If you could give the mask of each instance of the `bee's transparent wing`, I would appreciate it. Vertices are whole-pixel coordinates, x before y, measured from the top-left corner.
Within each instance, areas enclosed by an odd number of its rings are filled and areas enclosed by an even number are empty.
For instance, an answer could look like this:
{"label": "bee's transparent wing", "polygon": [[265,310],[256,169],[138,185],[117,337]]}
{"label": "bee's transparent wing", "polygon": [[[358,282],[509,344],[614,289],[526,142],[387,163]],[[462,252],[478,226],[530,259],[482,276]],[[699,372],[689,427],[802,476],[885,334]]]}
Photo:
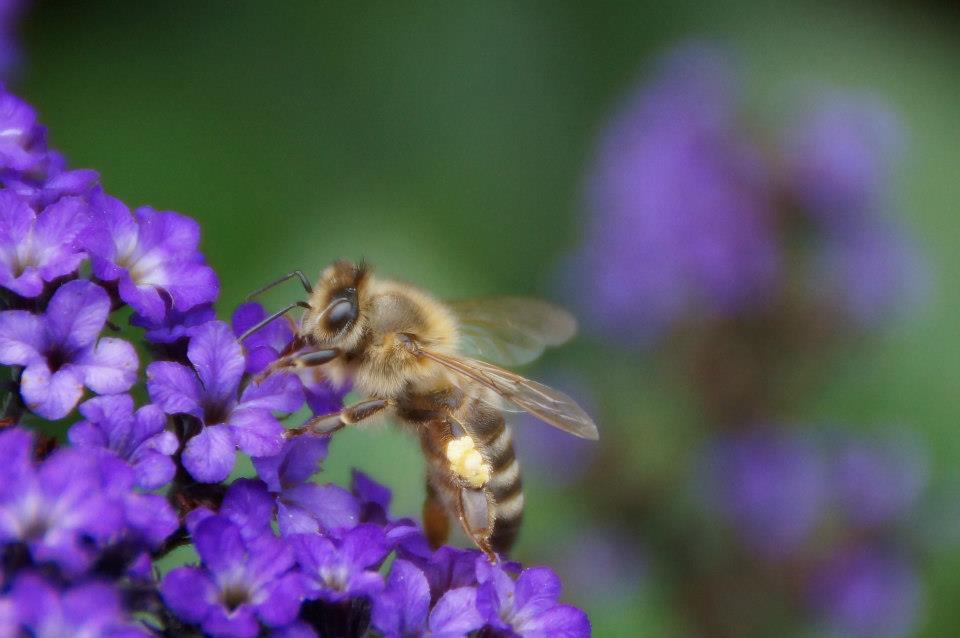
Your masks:
{"label": "bee's transparent wing", "polygon": [[466,356],[492,362],[499,365],[514,366],[529,363],[541,355],[546,347],[559,345],[569,340],[576,333],[577,323],[571,314],[557,306],[541,300],[521,297],[490,297],[447,302],[458,319],[460,334],[459,351]]}
{"label": "bee's transparent wing", "polygon": [[449,370],[479,383],[492,390],[505,400],[534,415],[551,425],[579,437],[594,440],[598,439],[598,429],[590,416],[568,396],[547,386],[487,363],[473,359],[442,354],[421,349],[417,352],[436,362]]}

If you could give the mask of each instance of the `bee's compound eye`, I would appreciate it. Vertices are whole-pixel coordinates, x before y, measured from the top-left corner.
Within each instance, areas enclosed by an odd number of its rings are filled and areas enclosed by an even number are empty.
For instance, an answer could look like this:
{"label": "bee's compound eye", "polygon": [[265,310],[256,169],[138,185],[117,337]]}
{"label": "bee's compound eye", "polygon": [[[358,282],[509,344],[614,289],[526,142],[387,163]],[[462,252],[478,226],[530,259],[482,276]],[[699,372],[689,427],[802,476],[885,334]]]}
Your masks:
{"label": "bee's compound eye", "polygon": [[338,332],[342,330],[357,318],[357,310],[355,300],[348,298],[342,298],[334,303],[330,309],[327,319],[328,326],[331,331]]}

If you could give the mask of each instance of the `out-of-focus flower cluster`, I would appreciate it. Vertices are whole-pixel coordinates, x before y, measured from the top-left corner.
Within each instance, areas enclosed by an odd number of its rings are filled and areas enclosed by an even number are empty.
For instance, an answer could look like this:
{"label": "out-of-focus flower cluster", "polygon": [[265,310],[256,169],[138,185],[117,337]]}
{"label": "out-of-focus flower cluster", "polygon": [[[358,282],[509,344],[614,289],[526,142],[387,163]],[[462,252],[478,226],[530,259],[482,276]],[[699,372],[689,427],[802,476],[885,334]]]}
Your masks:
{"label": "out-of-focus flower cluster", "polygon": [[[390,516],[391,490],[356,471],[350,489],[314,482],[328,448],[328,439],[307,435],[286,439],[283,421],[307,403],[315,414],[340,410],[346,388],[333,388],[315,372],[259,374],[288,347],[294,335],[288,319],[276,319],[241,346],[236,337],[265,316],[262,307],[251,303],[235,310],[232,326],[214,318],[218,279],[199,251],[200,229],[196,221],[177,213],[142,207],[133,211],[103,191],[93,170],[69,170],[62,156],[50,148],[33,108],[12,94],[0,90],[0,363],[7,374],[0,427],[0,636],[211,636],[232,638],[358,636],[589,636],[587,615],[559,601],[561,583],[550,569],[491,562],[478,551],[443,547],[433,552],[415,521]],[[156,562],[188,542],[195,548],[199,563],[174,567],[161,576]],[[227,482],[234,472],[238,451],[251,455],[257,476]],[[69,447],[48,435],[65,418]],[[128,307],[130,328],[115,325]],[[142,364],[134,342],[153,360]]]}
{"label": "out-of-focus flower cluster", "polygon": [[893,176],[903,139],[892,110],[871,95],[837,91],[820,92],[805,100],[778,134],[757,129],[744,103],[738,70],[726,53],[707,45],[692,44],[675,50],[661,61],[651,78],[626,99],[600,139],[595,162],[588,177],[586,237],[569,267],[575,299],[599,335],[646,343],[679,326],[711,319],[729,319],[796,302],[797,289],[808,294],[801,302],[857,327],[885,319],[921,289],[922,266],[906,235],[889,215],[897,206]]}
{"label": "out-of-focus flower cluster", "polygon": [[[650,77],[628,96],[602,131],[587,175],[583,240],[563,269],[569,293],[597,336],[618,346],[650,346],[694,403],[696,428],[681,435],[686,443],[699,436],[702,452],[654,482],[624,487],[620,474],[598,471],[589,480],[607,484],[609,520],[596,523],[651,541],[653,557],[677,583],[676,601],[697,635],[766,636],[805,626],[816,636],[903,638],[913,634],[922,619],[921,561],[935,548],[915,524],[926,499],[927,467],[922,442],[903,433],[796,424],[800,399],[843,340],[882,327],[898,310],[910,308],[926,287],[923,261],[897,219],[896,171],[905,139],[893,111],[875,96],[850,91],[824,90],[802,98],[781,123],[770,122],[747,102],[738,67],[728,53],[710,44],[686,43],[656,62]],[[648,445],[640,418],[606,430],[606,459],[629,459],[617,449]]]}
{"label": "out-of-focus flower cluster", "polygon": [[905,432],[889,430],[877,435],[769,426],[715,437],[706,447],[696,469],[694,485],[705,512],[723,521],[743,550],[791,573],[798,581],[801,594],[812,617],[839,635],[855,637],[909,636],[919,621],[922,591],[915,563],[922,539],[909,524],[920,518],[927,479],[926,458],[918,442]]}

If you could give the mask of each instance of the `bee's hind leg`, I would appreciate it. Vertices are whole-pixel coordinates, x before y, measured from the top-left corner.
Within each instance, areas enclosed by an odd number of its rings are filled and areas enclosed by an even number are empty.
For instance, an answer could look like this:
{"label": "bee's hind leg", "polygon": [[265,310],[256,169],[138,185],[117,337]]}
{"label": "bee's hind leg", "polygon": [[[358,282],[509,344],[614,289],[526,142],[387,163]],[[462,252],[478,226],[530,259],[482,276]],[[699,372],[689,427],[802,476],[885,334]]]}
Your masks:
{"label": "bee's hind leg", "polygon": [[465,488],[461,488],[456,499],[457,513],[463,529],[485,555],[491,563],[496,563],[498,558],[489,541],[490,532],[489,513],[489,506],[486,495],[483,490]]}
{"label": "bee's hind leg", "polygon": [[284,435],[288,438],[308,433],[312,434],[329,435],[349,425],[353,425],[378,414],[391,405],[392,401],[388,399],[367,399],[345,407],[339,412],[316,416],[310,419],[302,426],[298,428],[287,430]]}

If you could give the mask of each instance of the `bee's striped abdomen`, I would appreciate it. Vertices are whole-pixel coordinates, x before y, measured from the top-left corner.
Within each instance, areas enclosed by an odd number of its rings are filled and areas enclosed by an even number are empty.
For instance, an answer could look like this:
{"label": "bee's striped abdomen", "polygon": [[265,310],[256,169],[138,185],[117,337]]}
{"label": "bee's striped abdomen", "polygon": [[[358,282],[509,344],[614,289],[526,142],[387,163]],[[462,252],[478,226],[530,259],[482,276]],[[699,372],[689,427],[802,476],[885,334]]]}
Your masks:
{"label": "bee's striped abdomen", "polygon": [[520,468],[513,448],[512,433],[505,423],[502,412],[476,399],[468,408],[465,420],[469,423],[469,428],[478,441],[481,452],[492,468],[491,477],[484,487],[492,508],[492,525],[488,541],[494,551],[505,553],[511,548],[518,534],[522,522],[524,501]]}

